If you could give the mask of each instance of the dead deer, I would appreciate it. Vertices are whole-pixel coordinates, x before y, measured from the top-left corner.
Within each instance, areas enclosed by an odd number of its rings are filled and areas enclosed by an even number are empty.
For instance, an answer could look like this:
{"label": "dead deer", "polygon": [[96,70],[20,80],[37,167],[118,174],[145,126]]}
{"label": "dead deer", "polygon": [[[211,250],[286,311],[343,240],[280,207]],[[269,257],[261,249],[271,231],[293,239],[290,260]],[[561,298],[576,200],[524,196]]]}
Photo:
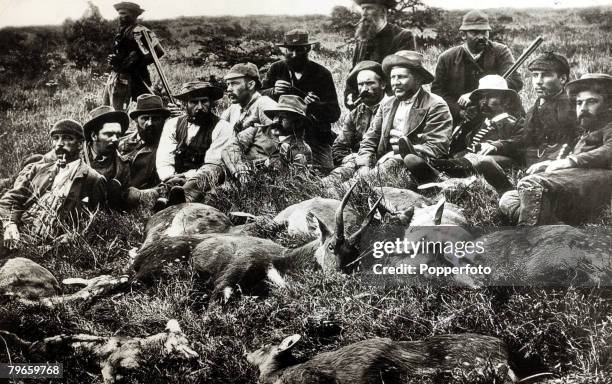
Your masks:
{"label": "dead deer", "polygon": [[6,339],[9,345],[14,345],[20,347],[25,356],[33,358],[37,361],[45,361],[40,359],[54,359],[58,356],[73,355],[93,357],[100,367],[103,378],[105,384],[120,382],[125,374],[135,371],[152,356],[184,360],[192,360],[197,358],[198,354],[190,347],[187,339],[176,320],[169,320],[166,326],[165,332],[142,338],[122,336],[96,336],[84,334],[66,335],[60,335],[33,342],[29,342],[10,332],[0,331],[0,335]]}
{"label": "dead deer", "polygon": [[[339,200],[317,197],[289,206],[276,215],[273,220],[278,223],[287,226],[287,230],[289,234],[316,234],[318,226],[314,216],[320,221],[329,227],[333,226],[335,221],[335,212],[342,202]],[[344,219],[350,229],[357,224],[357,212],[353,209],[348,207],[343,211]]]}
{"label": "dead deer", "polygon": [[457,369],[463,372],[474,372],[482,377],[486,374],[502,377],[505,383],[516,381],[516,377],[509,367],[507,348],[503,341],[495,337],[476,334],[452,334],[431,337],[425,340],[415,341],[393,341],[387,338],[377,338],[360,341],[331,352],[322,353],[301,364],[296,364],[291,352],[299,340],[301,335],[293,335],[286,338],[278,345],[267,345],[247,355],[247,361],[260,369],[260,383],[276,384],[327,383],[343,384],[376,383],[395,383],[406,382],[411,379],[431,379],[442,373],[449,374]]}

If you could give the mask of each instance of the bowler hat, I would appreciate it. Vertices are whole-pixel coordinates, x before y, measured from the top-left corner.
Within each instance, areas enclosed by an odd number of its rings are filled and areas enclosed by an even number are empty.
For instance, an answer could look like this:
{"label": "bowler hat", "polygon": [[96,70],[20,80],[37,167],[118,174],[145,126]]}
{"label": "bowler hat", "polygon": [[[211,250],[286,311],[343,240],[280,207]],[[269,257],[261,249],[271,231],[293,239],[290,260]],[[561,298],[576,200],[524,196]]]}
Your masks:
{"label": "bowler hat", "polygon": [[382,63],[382,67],[385,74],[389,76],[392,68],[397,66],[404,67],[417,71],[422,77],[424,85],[430,83],[434,80],[434,76],[422,65],[423,59],[422,54],[414,51],[402,50],[385,57]]}
{"label": "bowler hat", "polygon": [[223,89],[208,82],[204,81],[193,81],[182,84],[180,92],[173,97],[183,101],[187,101],[191,98],[207,96],[211,98],[213,101],[218,100],[223,97]]}
{"label": "bowler hat", "polygon": [[281,95],[276,106],[276,107],[264,110],[264,114],[268,117],[272,119],[281,111],[290,112],[298,115],[310,121],[310,119],[306,113],[307,107],[306,103],[301,97],[294,95]]}
{"label": "bowler hat", "polygon": [[60,133],[68,134],[73,135],[77,137],[82,140],[84,137],[83,128],[80,123],[74,120],[70,119],[62,119],[55,123],[51,128],[49,134],[52,135]]}
{"label": "bowler hat", "polygon": [[489,94],[502,95],[511,99],[515,106],[519,106],[521,102],[520,98],[517,92],[509,88],[508,87],[507,82],[501,75],[488,75],[480,78],[478,88],[470,94],[470,101],[476,102],[485,95]]}
{"label": "bowler hat", "polygon": [[395,0],[354,0],[355,3],[360,6],[364,4],[376,4],[385,6],[387,8],[393,8],[397,5]]}
{"label": "bowler hat", "polygon": [[138,96],[135,109],[129,112],[129,116],[132,120],[136,120],[138,116],[145,114],[154,115],[160,115],[166,118],[170,116],[170,111],[163,106],[163,102],[161,97],[156,95],[148,94],[143,94]]}
{"label": "bowler hat", "polygon": [[303,46],[309,46],[317,43],[314,41],[309,41],[309,34],[307,30],[301,29],[294,29],[285,33],[284,38],[284,42],[276,45],[280,47]]}
{"label": "bowler hat", "polygon": [[568,61],[565,56],[554,52],[547,52],[540,55],[528,64],[528,69],[533,72],[537,70],[550,71],[555,72],[561,75],[564,74],[569,76],[570,68]]}
{"label": "bowler hat", "polygon": [[460,31],[481,30],[486,30],[490,31],[492,29],[490,26],[488,16],[483,12],[479,10],[473,10],[464,15],[462,22],[462,24],[459,29]]}
{"label": "bowler hat", "polygon": [[129,125],[129,116],[123,111],[117,111],[111,106],[100,106],[89,112],[89,119],[83,126],[85,138],[89,141],[92,133],[97,133],[105,123],[119,123],[121,127],[121,133],[123,134],[127,129]]}
{"label": "bowler hat", "polygon": [[370,70],[378,74],[381,78],[387,80],[381,64],[374,61],[368,60],[358,62],[348,76],[346,82],[354,87],[358,86],[356,83],[359,72],[366,70]]}
{"label": "bowler hat", "polygon": [[582,75],[580,79],[575,80],[568,83],[567,84],[565,89],[569,96],[573,98],[577,93],[584,90],[589,89],[595,84],[602,85],[603,88],[612,90],[612,76],[608,74],[596,73],[588,73],[583,75]]}
{"label": "bowler hat", "polygon": [[246,63],[242,63],[234,65],[224,77],[224,80],[234,79],[235,78],[248,77],[256,81],[258,89],[262,86],[259,73],[257,66],[252,63],[248,62]]}
{"label": "bowler hat", "polygon": [[138,4],[131,2],[119,2],[121,3],[114,4],[114,8],[118,11],[123,9],[128,11],[138,16],[144,12],[145,10],[141,8]]}

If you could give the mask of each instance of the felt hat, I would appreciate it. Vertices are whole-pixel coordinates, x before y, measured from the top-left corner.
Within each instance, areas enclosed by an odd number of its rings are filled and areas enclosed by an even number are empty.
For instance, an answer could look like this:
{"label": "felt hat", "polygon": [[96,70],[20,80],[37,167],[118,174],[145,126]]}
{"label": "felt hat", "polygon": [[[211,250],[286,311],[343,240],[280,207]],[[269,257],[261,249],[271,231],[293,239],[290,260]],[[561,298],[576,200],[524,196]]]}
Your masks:
{"label": "felt hat", "polygon": [[191,98],[207,96],[211,98],[213,102],[222,98],[224,93],[222,88],[214,85],[209,82],[203,81],[193,81],[191,82],[183,83],[180,90],[178,94],[174,95],[174,97],[182,101],[186,101]]}
{"label": "felt hat", "polygon": [[482,30],[486,30],[490,31],[492,29],[489,23],[488,16],[483,12],[479,10],[473,10],[464,15],[459,31]]}
{"label": "felt hat", "polygon": [[129,116],[132,120],[136,120],[138,116],[145,114],[152,115],[160,115],[166,118],[170,116],[170,111],[164,107],[162,99],[160,96],[148,94],[143,94],[138,96],[135,109],[129,112]]}
{"label": "felt hat", "polygon": [[309,40],[309,34],[307,30],[301,29],[294,29],[285,33],[283,43],[275,44],[280,47],[305,46],[310,46],[317,43],[317,42]]}
{"label": "felt hat", "polygon": [[82,125],[78,122],[74,120],[70,119],[62,119],[55,123],[51,128],[49,133],[51,136],[55,134],[69,134],[84,140],[84,131]]}
{"label": "felt hat", "polygon": [[126,10],[132,13],[137,16],[141,15],[145,10],[141,8],[138,4],[131,2],[119,2],[121,3],[114,4],[114,7],[117,11],[122,10]]}
{"label": "felt hat", "polygon": [[268,117],[272,119],[281,111],[294,113],[310,121],[310,119],[306,113],[307,107],[306,103],[301,97],[294,95],[280,95],[277,105],[273,108],[269,108],[264,110],[264,114]]}
{"label": "felt hat", "polygon": [[360,6],[364,4],[373,4],[382,5],[386,7],[387,8],[394,8],[397,4],[395,0],[354,0],[355,3]]}
{"label": "felt hat", "polygon": [[402,50],[385,57],[382,63],[382,67],[385,74],[389,77],[392,68],[397,66],[404,67],[417,71],[423,77],[423,84],[431,83],[434,79],[434,77],[423,65],[423,55],[414,51]]}
{"label": "felt hat", "polygon": [[580,79],[575,80],[568,83],[565,88],[569,96],[573,98],[578,92],[588,89],[595,84],[601,84],[604,88],[612,90],[612,76],[608,74],[596,73],[588,73],[583,75],[582,75]]}
{"label": "felt hat", "polygon": [[121,134],[125,133],[129,125],[129,118],[126,112],[122,111],[117,111],[111,106],[100,106],[89,112],[89,119],[83,126],[85,138],[89,141],[92,133],[97,133],[105,123],[119,123],[121,127]]}
{"label": "felt hat", "polygon": [[478,89],[474,90],[470,95],[470,100],[476,102],[481,99],[484,95],[488,95],[492,94],[505,96],[510,98],[515,105],[520,105],[521,102],[518,93],[508,87],[507,82],[502,76],[496,75],[488,75],[480,78]]}

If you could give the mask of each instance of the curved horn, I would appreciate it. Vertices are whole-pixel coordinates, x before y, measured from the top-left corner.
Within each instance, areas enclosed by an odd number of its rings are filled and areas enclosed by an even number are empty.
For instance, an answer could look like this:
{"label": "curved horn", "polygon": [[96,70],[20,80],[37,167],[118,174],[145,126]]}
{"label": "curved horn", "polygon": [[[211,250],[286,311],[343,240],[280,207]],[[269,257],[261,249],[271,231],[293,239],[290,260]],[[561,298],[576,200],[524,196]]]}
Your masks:
{"label": "curved horn", "polygon": [[337,240],[344,241],[344,227],[343,212],[346,205],[351,194],[357,183],[356,181],[349,189],[344,196],[339,207],[337,209],[335,215],[336,227],[335,232]]}
{"label": "curved horn", "polygon": [[370,224],[379,205],[383,197],[383,196],[379,197],[379,198],[371,209],[362,223],[360,227],[355,233],[350,236],[348,240],[350,244],[354,244],[354,242],[358,240],[361,234],[366,227]]}

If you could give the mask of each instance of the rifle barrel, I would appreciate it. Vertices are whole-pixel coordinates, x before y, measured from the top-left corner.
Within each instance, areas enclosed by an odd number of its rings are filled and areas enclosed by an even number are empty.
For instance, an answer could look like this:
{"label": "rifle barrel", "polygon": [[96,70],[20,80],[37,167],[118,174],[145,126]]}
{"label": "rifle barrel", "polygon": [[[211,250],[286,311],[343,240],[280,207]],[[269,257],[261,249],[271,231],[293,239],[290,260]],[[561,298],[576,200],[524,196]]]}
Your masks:
{"label": "rifle barrel", "polygon": [[536,49],[542,44],[544,40],[542,36],[538,36],[530,45],[521,55],[511,67],[504,73],[502,77],[506,79],[518,70],[518,69]]}
{"label": "rifle barrel", "polygon": [[173,97],[167,80],[163,71],[161,64],[153,46],[152,41],[149,35],[149,31],[145,30],[144,29],[143,34],[146,43],[152,56],[154,64],[157,70],[165,90],[167,93],[170,100],[173,104],[177,104]]}

